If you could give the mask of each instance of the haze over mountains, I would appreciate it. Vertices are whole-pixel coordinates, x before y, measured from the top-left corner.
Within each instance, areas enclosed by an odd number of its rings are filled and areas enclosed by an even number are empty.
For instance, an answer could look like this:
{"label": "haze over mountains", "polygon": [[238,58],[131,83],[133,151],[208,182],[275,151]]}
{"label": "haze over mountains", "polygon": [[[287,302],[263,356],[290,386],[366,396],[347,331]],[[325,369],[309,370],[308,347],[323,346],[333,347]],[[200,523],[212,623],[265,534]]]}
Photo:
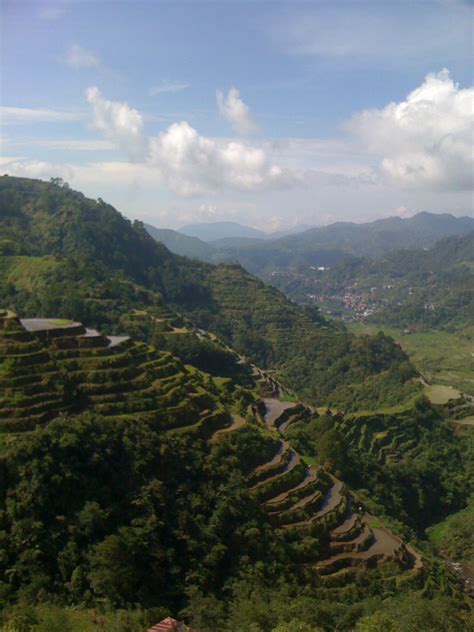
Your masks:
{"label": "haze over mountains", "polygon": [[409,218],[391,217],[361,224],[341,222],[322,227],[312,228],[286,236],[268,234],[231,222],[203,224],[182,228],[193,238],[185,239],[180,236],[182,231],[172,231],[145,226],[152,236],[166,245],[172,252],[206,261],[237,261],[250,272],[266,278],[276,269],[287,269],[302,266],[332,266],[350,255],[361,257],[378,258],[393,250],[430,248],[437,240],[453,235],[465,235],[474,229],[474,219],[469,217],[456,217],[450,214],[438,214],[423,212]]}

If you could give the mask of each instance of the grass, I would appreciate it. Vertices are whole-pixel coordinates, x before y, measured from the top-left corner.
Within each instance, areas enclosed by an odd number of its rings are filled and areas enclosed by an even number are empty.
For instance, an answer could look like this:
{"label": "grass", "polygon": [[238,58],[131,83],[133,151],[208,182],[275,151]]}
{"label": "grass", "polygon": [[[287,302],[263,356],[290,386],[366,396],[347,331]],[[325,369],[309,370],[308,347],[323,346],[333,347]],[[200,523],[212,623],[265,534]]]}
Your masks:
{"label": "grass", "polygon": [[52,257],[48,256],[44,257],[22,256],[2,256],[0,259],[0,281],[13,283],[19,289],[32,291],[37,279],[42,277],[48,271],[59,265]]}
{"label": "grass", "polygon": [[462,419],[456,420],[450,420],[452,421],[459,424],[470,426],[474,426],[474,416],[470,416]]}
{"label": "grass", "polygon": [[68,319],[52,319],[47,322],[51,325],[60,327],[70,325],[74,322]]}
{"label": "grass", "polygon": [[391,327],[372,325],[361,323],[348,324],[350,329],[356,333],[374,333],[380,330],[394,338],[408,354],[413,362],[430,384],[449,386],[474,396],[474,328],[467,326],[454,332],[434,330],[407,334],[403,334],[403,330]]}
{"label": "grass", "polygon": [[279,397],[280,401],[287,402],[298,402],[299,400],[300,399],[293,394],[286,393]]}
{"label": "grass", "polygon": [[447,403],[450,399],[457,399],[461,396],[461,392],[451,386],[438,384],[434,384],[424,389],[424,393],[430,400],[434,404],[443,404]]}
{"label": "grass", "polygon": [[374,518],[374,519],[369,520],[367,524],[368,524],[369,528],[382,528],[385,526],[383,522],[379,519],[378,518]]}
{"label": "grass", "polygon": [[436,546],[454,559],[459,561],[468,568],[470,572],[474,573],[474,540],[472,536],[474,529],[474,498],[472,498],[466,508],[448,517],[441,522],[427,529],[426,533],[430,541]]}
{"label": "grass", "polygon": [[398,405],[385,407],[380,407],[372,409],[360,410],[348,413],[347,413],[346,417],[351,418],[363,417],[368,415],[372,415],[376,413],[389,415],[394,414],[405,412],[413,408],[415,401],[421,393],[419,392],[414,395],[408,400]]}

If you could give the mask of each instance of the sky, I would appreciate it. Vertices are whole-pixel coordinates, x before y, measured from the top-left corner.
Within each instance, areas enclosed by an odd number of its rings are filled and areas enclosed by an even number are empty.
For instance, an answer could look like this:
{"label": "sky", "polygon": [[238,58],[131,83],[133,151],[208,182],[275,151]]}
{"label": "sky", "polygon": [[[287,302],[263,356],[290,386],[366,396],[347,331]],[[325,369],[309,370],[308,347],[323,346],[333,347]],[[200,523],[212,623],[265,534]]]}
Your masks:
{"label": "sky", "polygon": [[159,227],[177,228],[190,222],[236,221],[271,232],[302,224],[321,225],[339,221],[362,222],[393,215],[407,217],[423,210],[473,216],[474,116],[473,58],[473,2],[465,0],[292,1],[194,0],[3,0],[1,7],[0,168],[7,174],[45,179],[60,177],[89,197],[102,197],[129,218],[142,220]]}

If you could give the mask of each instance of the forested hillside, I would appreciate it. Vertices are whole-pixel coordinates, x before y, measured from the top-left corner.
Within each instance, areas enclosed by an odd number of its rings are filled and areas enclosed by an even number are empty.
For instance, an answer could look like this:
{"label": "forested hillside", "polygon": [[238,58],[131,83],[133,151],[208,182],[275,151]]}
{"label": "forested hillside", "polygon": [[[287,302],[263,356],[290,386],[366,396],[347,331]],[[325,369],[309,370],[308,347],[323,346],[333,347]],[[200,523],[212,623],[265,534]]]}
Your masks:
{"label": "forested hillside", "polygon": [[174,230],[166,229],[160,229],[148,224],[144,224],[145,229],[155,240],[162,243],[172,252],[181,256],[185,256],[203,261],[207,261],[211,262],[216,252],[213,246],[198,238],[186,235]]}
{"label": "forested hillside", "polygon": [[[1,393],[0,465],[4,482],[0,496],[2,556],[0,562],[2,616],[9,630],[55,630],[58,624],[72,631],[104,629],[137,632],[166,614],[180,612],[203,632],[245,632],[257,616],[262,632],[313,622],[317,630],[348,630],[376,619],[389,600],[411,599],[411,607],[402,609],[408,622],[427,615],[436,626],[449,611],[451,630],[469,630],[469,611],[456,576],[448,572],[416,536],[438,516],[461,507],[469,484],[468,455],[440,415],[423,399],[405,414],[353,418],[327,412],[322,415],[298,402],[278,399],[281,389],[271,376],[247,364],[210,334],[188,328],[168,310],[126,313],[122,321],[137,332],[150,331],[157,344],[171,343],[182,353],[190,336],[207,352],[186,366],[164,349],[147,347],[126,337],[107,336],[65,319],[20,319],[5,311],[0,318]],[[232,377],[221,377],[213,359],[225,352]],[[420,450],[427,452],[423,462],[415,463]],[[216,375],[201,372],[197,362]],[[432,608],[440,599],[444,609]]]}
{"label": "forested hillside", "polygon": [[[318,405],[331,404],[346,408],[396,402],[413,394],[417,387],[409,381],[415,371],[398,347],[384,336],[357,338],[344,329],[330,324],[314,309],[303,309],[290,302],[278,291],[268,287],[235,265],[214,266],[175,256],[149,236],[141,224],[132,224],[102,200],[90,200],[65,186],[20,178],[4,177],[0,180],[0,226],[3,256],[0,261],[3,279],[0,298],[4,306],[28,316],[52,315],[80,320],[113,333],[123,312],[152,305],[164,301],[188,316],[198,326],[214,331],[239,351],[261,365],[279,371],[280,378]],[[365,402],[363,393],[370,393],[370,397]],[[356,399],[349,391],[358,391]]]}
{"label": "forested hillside", "polygon": [[474,231],[462,237],[448,237],[438,242],[428,250],[401,250],[392,252],[377,260],[354,258],[325,271],[305,270],[276,276],[273,282],[289,296],[302,303],[315,302],[337,314],[356,319],[364,317],[367,321],[405,327],[426,327],[461,326],[471,321],[474,308]]}

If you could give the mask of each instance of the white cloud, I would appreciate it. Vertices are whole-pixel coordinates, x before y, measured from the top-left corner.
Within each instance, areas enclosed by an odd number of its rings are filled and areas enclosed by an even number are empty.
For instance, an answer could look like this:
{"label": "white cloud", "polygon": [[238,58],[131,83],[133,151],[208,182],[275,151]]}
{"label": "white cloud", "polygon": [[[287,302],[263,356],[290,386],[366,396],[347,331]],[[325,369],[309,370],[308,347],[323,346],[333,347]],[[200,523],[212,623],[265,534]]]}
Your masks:
{"label": "white cloud", "polygon": [[231,88],[226,96],[220,91],[216,91],[216,99],[219,110],[222,116],[229,122],[236,133],[244,136],[253,134],[257,132],[258,128],[251,116],[248,106],[241,100],[239,91],[235,87]]}
{"label": "white cloud", "polygon": [[103,133],[106,138],[120,148],[126,151],[133,160],[139,160],[145,158],[147,142],[143,135],[143,119],[140,113],[124,102],[117,102],[108,100],[103,97],[97,87],[89,87],[86,92],[86,99],[92,107],[93,126]]}
{"label": "white cloud", "polygon": [[380,167],[383,173],[394,182],[403,186],[449,190],[464,190],[473,188],[474,153],[472,149],[472,142],[474,131],[474,88],[461,89],[450,78],[449,73],[446,69],[436,74],[428,74],[421,86],[412,91],[403,102],[389,104],[382,109],[366,110],[352,118],[347,126],[371,152],[381,157]]}
{"label": "white cloud", "polygon": [[41,109],[17,107],[0,106],[0,119],[3,124],[8,123],[43,123],[73,121],[81,119],[84,116],[79,112],[66,111],[47,109]]}
{"label": "white cloud", "polygon": [[150,88],[149,92],[150,96],[155,96],[164,93],[174,93],[182,91],[189,88],[191,84],[184,82],[172,81],[168,81],[162,80],[160,83]]}
{"label": "white cloud", "polygon": [[96,87],[87,89],[86,96],[93,109],[93,125],[102,132],[107,139],[125,151],[134,159],[143,161],[147,166],[154,168],[156,176],[172,191],[182,196],[200,195],[210,191],[230,189],[240,191],[254,191],[291,186],[300,178],[291,171],[272,164],[264,150],[235,140],[227,141],[203,137],[185,121],[171,124],[168,129],[158,136],[147,139],[143,134],[143,120],[141,114],[126,103],[110,101],[104,98]]}
{"label": "white cloud", "polygon": [[412,217],[416,212],[416,211],[411,210],[402,205],[395,209],[394,214],[399,217],[404,219]]}
{"label": "white cloud", "polygon": [[184,196],[197,195],[226,188],[241,191],[255,191],[289,186],[295,183],[295,176],[289,171],[270,163],[266,154],[262,149],[249,146],[237,141],[220,141],[202,136],[185,121],[171,125],[165,132],[150,140],[150,162],[157,166],[169,187],[177,193]]}
{"label": "white cloud", "polygon": [[0,160],[2,172],[7,173],[12,176],[33,178],[46,179],[53,177],[60,177],[67,180],[74,178],[74,169],[68,165],[51,163],[43,161],[19,159],[4,159]]}
{"label": "white cloud", "polygon": [[99,60],[97,56],[90,51],[86,50],[77,44],[73,44],[70,48],[67,56],[66,61],[68,65],[74,68],[86,68],[95,67],[99,65]]}

